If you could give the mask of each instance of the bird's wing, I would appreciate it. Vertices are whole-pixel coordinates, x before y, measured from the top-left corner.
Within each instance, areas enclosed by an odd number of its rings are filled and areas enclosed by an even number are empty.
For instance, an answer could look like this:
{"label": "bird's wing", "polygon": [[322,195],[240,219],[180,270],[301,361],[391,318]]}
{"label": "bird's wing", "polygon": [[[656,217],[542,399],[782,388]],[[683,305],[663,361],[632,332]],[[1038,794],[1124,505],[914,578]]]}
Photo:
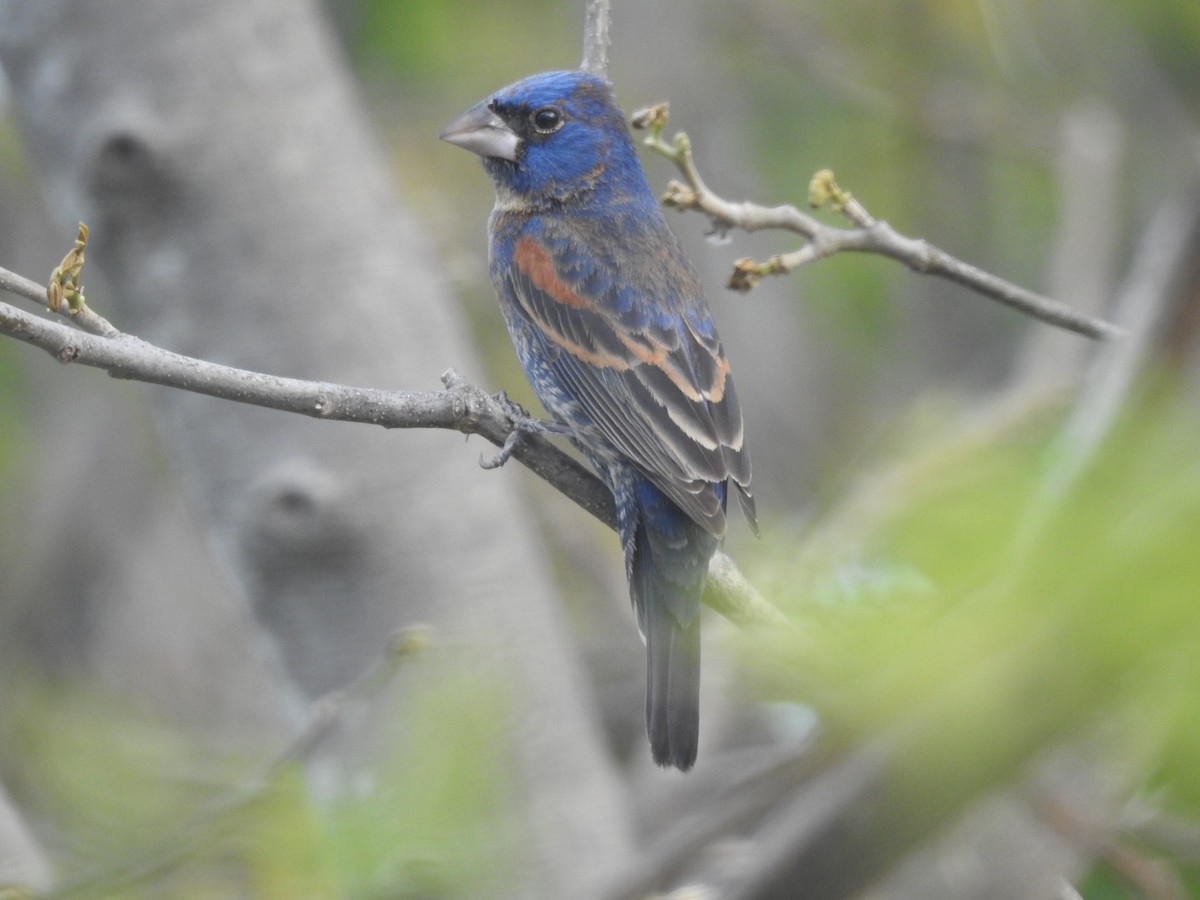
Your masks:
{"label": "bird's wing", "polygon": [[555,352],[550,366],[600,433],[698,523],[717,536],[723,534],[725,481],[732,479],[753,526],[755,517],[749,493],[750,465],[744,442],[741,412],[725,354],[694,277],[674,241],[651,240],[628,266],[618,266],[613,254],[606,254],[603,238],[583,242],[574,235],[543,228],[540,234],[525,233],[513,240],[509,284],[522,313],[535,325]]}

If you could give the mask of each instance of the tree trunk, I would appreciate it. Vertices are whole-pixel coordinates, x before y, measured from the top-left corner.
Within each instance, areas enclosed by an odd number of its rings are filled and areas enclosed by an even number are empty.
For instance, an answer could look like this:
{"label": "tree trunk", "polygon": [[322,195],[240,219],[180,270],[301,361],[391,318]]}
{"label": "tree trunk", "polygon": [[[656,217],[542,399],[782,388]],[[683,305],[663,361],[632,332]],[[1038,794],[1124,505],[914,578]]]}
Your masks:
{"label": "tree trunk", "polygon": [[[122,329],[186,354],[276,374],[382,387],[429,388],[449,364],[470,369],[474,356],[426,241],[397,200],[390,175],[331,39],[311,4],[287,0],[97,4],[74,0],[0,1],[0,51],[28,148],[54,214],[66,228],[78,218],[92,226],[88,271],[102,273],[107,290],[88,297]],[[612,867],[629,843],[620,789],[601,747],[597,717],[513,471],[483,473],[476,464],[478,453],[447,433],[401,433],[325,423],[166,390],[153,390],[153,416],[220,565],[270,638],[298,698],[306,701],[343,686],[379,657],[391,632],[405,623],[433,623],[440,640],[511,689],[523,809],[514,811],[533,826],[529,889],[539,896],[565,896]]]}

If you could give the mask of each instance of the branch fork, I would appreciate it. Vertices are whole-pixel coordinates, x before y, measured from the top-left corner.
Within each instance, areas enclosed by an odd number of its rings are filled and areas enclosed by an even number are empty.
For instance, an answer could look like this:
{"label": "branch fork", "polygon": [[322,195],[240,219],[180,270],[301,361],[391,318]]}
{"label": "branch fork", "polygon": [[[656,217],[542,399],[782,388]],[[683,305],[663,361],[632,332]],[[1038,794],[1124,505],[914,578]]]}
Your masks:
{"label": "branch fork", "polygon": [[885,222],[874,217],[863,204],[838,185],[831,169],[819,170],[809,183],[808,203],[815,208],[827,207],[849,219],[850,228],[832,227],[790,205],[767,207],[748,202],[734,203],[720,197],[705,184],[696,167],[689,138],[681,131],[668,140],[663,137],[669,114],[668,104],[661,103],[636,111],[630,121],[634,129],[648,131],[643,145],[673,162],[684,180],[670,180],[662,204],[681,210],[695,210],[707,216],[716,231],[773,229],[793,232],[807,239],[805,244],[795,251],[770,257],[762,263],[748,257],[737,260],[727,286],[740,292],[753,289],[764,277],[788,274],[800,267],[839,252],[871,252],[897,259],[914,271],[949,279],[979,294],[1012,307],[1044,323],[1099,341],[1124,336],[1124,330],[1112,323],[1082,313],[1054,299],[1020,287],[961,260],[922,239],[902,235]]}

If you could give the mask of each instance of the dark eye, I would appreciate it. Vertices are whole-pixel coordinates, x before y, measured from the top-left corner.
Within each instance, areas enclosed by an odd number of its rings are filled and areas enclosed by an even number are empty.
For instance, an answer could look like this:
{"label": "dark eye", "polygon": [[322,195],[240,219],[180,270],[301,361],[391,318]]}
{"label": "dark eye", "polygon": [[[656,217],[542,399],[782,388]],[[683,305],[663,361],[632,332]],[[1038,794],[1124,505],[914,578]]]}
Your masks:
{"label": "dark eye", "polygon": [[531,118],[534,127],[539,133],[548,134],[558,130],[563,124],[563,115],[557,108],[550,106],[540,108],[534,111]]}

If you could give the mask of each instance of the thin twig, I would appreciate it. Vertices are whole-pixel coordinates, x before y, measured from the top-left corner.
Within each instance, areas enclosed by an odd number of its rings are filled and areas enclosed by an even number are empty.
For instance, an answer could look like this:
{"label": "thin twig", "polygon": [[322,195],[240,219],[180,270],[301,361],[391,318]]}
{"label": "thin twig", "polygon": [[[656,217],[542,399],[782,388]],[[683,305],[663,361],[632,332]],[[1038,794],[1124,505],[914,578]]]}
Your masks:
{"label": "thin twig", "polygon": [[885,222],[874,218],[859,201],[838,187],[828,169],[817,173],[810,186],[810,203],[815,206],[830,206],[850,219],[853,227],[841,228],[829,226],[789,204],[769,208],[748,202],[734,203],[723,199],[707,187],[697,170],[687,134],[677,133],[669,142],[662,136],[669,114],[665,103],[636,112],[632,118],[632,127],[649,130],[643,144],[673,162],[686,182],[670,181],[662,203],[683,210],[695,210],[707,215],[718,232],[736,228],[749,232],[766,229],[785,230],[802,235],[809,242],[794,252],[774,256],[762,263],[747,257],[736,262],[728,287],[743,291],[752,289],[763,277],[784,274],[838,252],[870,252],[896,259],[915,271],[946,278],[987,297],[1010,306],[1045,323],[1095,339],[1112,339],[1125,334],[1119,326],[1080,312],[1056,300],[1015,285],[959,259],[924,240],[901,235]]}
{"label": "thin twig", "polygon": [[610,40],[610,0],[588,0],[585,16],[585,24],[583,44],[584,48],[583,59],[579,67],[583,70],[606,78],[608,73],[608,52]]}

